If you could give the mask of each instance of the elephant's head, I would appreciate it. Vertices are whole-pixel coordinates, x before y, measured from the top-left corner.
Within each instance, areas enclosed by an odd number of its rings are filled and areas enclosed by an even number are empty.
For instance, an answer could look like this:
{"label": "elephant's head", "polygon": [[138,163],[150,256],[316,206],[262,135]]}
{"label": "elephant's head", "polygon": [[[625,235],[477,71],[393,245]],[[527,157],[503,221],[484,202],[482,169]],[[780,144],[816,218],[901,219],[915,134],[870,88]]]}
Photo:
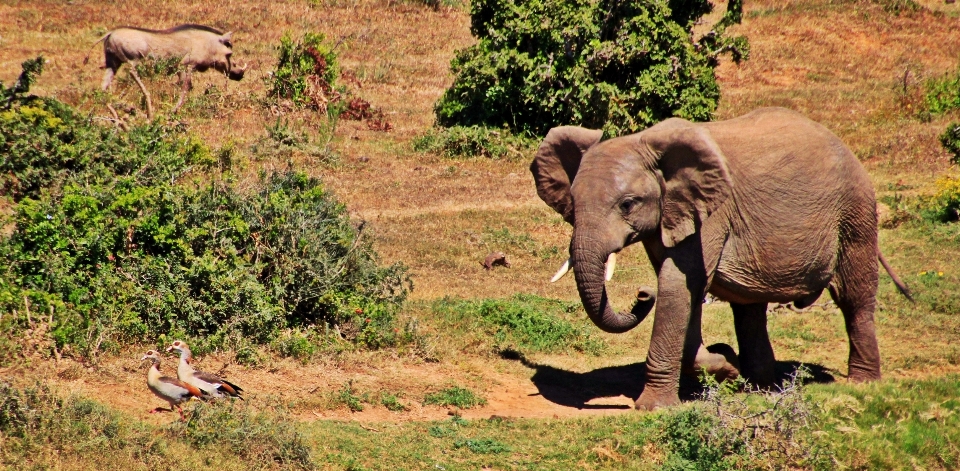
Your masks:
{"label": "elephant's head", "polygon": [[638,241],[652,241],[668,250],[699,230],[700,225],[730,194],[732,186],[724,155],[706,130],[682,119],[671,119],[642,132],[601,142],[602,131],[567,126],[551,129],[541,144],[531,166],[539,197],[574,226],[570,250],[571,262],[582,302],[593,323],[606,332],[624,332],[636,326],[652,307],[652,293],[638,292],[638,298],[648,298],[650,302],[639,302],[630,313],[615,313],[608,303],[605,287],[605,263],[611,255]]}

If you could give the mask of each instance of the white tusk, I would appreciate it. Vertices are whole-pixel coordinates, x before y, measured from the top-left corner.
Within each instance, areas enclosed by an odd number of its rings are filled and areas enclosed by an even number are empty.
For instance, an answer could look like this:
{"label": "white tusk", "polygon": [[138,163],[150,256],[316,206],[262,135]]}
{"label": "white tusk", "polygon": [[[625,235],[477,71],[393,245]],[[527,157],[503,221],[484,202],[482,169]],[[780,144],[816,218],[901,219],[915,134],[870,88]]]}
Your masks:
{"label": "white tusk", "polygon": [[610,254],[606,263],[605,281],[609,281],[613,278],[616,262],[616,253],[610,253]]}
{"label": "white tusk", "polygon": [[550,282],[553,283],[561,279],[569,270],[571,261],[569,257],[559,269],[556,273],[551,279]]}

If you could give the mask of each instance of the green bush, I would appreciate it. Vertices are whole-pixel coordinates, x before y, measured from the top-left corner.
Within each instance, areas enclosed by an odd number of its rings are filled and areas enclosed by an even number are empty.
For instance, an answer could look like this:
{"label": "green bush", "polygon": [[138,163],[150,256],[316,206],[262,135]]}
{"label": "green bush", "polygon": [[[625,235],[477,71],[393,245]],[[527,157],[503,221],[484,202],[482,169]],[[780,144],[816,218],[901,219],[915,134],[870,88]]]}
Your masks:
{"label": "green bush", "polygon": [[928,111],[933,114],[942,114],[954,110],[960,109],[960,70],[952,76],[948,75],[927,81],[925,86],[926,90],[925,99]]}
{"label": "green bush", "polygon": [[176,336],[193,340],[198,350],[270,342],[284,329],[320,327],[358,345],[375,348],[394,344],[408,334],[394,327],[396,314],[411,286],[403,265],[380,267],[366,232],[351,223],[345,208],[318,181],[296,172],[264,173],[249,187],[213,170],[223,159],[180,129],[157,122],[124,133],[99,127],[58,101],[18,96],[9,110],[0,112],[0,151],[4,152],[0,179],[17,202],[8,222],[13,231],[0,236],[0,311],[24,310],[29,302],[35,311],[56,313],[50,332],[58,347],[71,346],[86,355],[130,341],[159,342]]}
{"label": "green bush", "polygon": [[951,161],[952,163],[960,165],[960,122],[955,122],[950,124],[941,136],[939,137],[940,141],[946,150],[952,154]]}
{"label": "green bush", "polygon": [[326,43],[324,34],[307,32],[296,44],[289,35],[283,35],[279,49],[277,67],[269,80],[269,96],[275,99],[289,99],[298,108],[307,107],[327,112],[327,103],[339,97],[339,92],[336,88],[336,82],[339,72],[336,54],[333,47]]}
{"label": "green bush", "polygon": [[707,0],[605,1],[567,0],[478,0],[471,3],[471,31],[478,41],[475,45],[459,51],[450,65],[456,79],[435,106],[438,123],[444,127],[481,125],[541,135],[554,125],[573,124],[602,129],[609,135],[640,130],[673,115],[694,120],[709,120],[720,98],[714,72],[718,55],[730,51],[737,62],[749,52],[745,38],[725,36],[727,26],[741,22],[742,2],[730,1],[724,18],[697,42],[692,41],[692,26],[713,7]]}
{"label": "green bush", "polygon": [[927,220],[935,222],[954,222],[960,220],[960,178],[942,177],[936,183],[937,191],[934,195],[920,199],[919,205],[921,217]]}

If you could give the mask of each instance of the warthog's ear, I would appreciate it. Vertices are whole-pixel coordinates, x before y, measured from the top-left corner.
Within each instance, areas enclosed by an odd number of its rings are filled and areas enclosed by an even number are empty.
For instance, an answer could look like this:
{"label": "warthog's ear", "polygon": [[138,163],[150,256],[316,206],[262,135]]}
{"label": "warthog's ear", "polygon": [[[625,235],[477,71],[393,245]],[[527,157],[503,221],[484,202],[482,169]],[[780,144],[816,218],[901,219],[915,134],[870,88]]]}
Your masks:
{"label": "warthog's ear", "polygon": [[227,32],[220,37],[220,42],[226,46],[232,48],[232,41],[231,43],[232,36],[232,32]]}

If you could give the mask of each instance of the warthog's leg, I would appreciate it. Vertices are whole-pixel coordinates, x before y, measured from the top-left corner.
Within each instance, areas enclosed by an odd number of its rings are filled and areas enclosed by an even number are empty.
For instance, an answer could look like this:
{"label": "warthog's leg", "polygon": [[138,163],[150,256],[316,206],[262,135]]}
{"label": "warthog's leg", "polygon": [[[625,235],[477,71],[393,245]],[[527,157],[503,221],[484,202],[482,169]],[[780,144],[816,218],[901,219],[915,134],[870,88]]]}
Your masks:
{"label": "warthog's leg", "polygon": [[154,114],[150,95],[143,84],[136,69],[136,63],[132,62],[130,64],[130,72],[132,76],[140,88],[144,95],[146,100],[147,107],[148,119],[152,120]]}
{"label": "warthog's leg", "polygon": [[102,82],[101,86],[102,90],[106,90],[112,82],[113,79],[116,73],[117,69],[112,68],[107,66],[105,72]]}
{"label": "warthog's leg", "polygon": [[106,90],[110,85],[116,73],[122,64],[122,62],[110,54],[105,54],[105,71],[101,86],[102,90]]}
{"label": "warthog's leg", "polygon": [[181,87],[182,91],[179,99],[176,105],[173,110],[173,113],[176,113],[183,104],[185,100],[186,95],[192,88],[192,79],[190,70],[191,69],[187,68],[180,71]]}

